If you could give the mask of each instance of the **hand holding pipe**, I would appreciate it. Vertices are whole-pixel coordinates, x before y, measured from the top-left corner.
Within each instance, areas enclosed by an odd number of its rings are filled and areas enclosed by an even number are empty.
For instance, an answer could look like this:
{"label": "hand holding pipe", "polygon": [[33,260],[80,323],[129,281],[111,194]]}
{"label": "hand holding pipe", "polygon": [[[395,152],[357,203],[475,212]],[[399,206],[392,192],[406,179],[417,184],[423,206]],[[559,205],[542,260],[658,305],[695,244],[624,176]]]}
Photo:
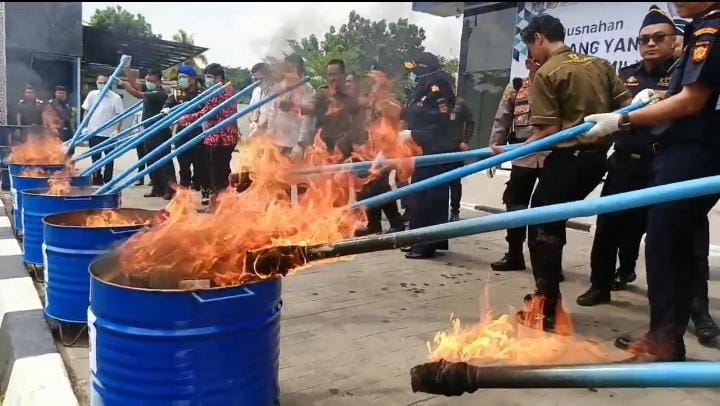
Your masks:
{"label": "hand holding pipe", "polygon": [[100,93],[88,112],[83,119],[70,140],[70,147],[76,145],[76,140],[86,127],[90,119],[94,114],[104,97],[110,89],[112,84],[117,78],[123,68],[130,66],[132,58],[127,55],[122,55],[119,63],[109,78],[106,84],[100,91]]}
{"label": "hand holding pipe", "polygon": [[104,165],[120,156],[138,145],[146,139],[154,135],[161,130],[168,127],[183,115],[189,111],[204,103],[224,90],[226,85],[209,89],[201,95],[192,100],[185,103],[181,104],[179,108],[156,122],[137,137],[131,139],[115,150],[94,163],[82,172],[80,176],[85,176],[89,175],[103,167]]}
{"label": "hand holding pipe", "polygon": [[[426,190],[455,181],[464,177],[499,165],[503,163],[535,153],[550,149],[557,144],[580,136],[592,128],[594,123],[586,122],[579,125],[556,133],[529,144],[525,144],[513,150],[496,155],[484,160],[414,183],[407,186],[366,199],[354,203],[351,207],[356,208],[360,207],[373,208],[417,192]],[[639,109],[647,104],[640,102],[623,108],[617,111],[618,113],[627,112]]]}
{"label": "hand holding pipe", "polygon": [[461,362],[456,363],[441,361],[415,366],[410,371],[412,391],[449,396],[458,396],[484,388],[648,388],[671,387],[720,387],[720,362],[615,363],[592,365],[540,366],[477,366]]}
{"label": "hand holding pipe", "polygon": [[279,273],[284,274],[290,269],[304,264],[310,261],[385,250],[389,250],[420,243],[428,243],[494,231],[555,222],[577,217],[586,217],[632,209],[641,207],[720,193],[720,175],[674,183],[623,193],[591,199],[507,212],[389,234],[351,239],[332,243],[309,246],[280,246],[249,253],[246,258],[246,269],[252,269],[259,274]]}
{"label": "hand holding pipe", "polygon": [[[197,144],[202,141],[208,136],[213,134],[221,129],[230,125],[236,125],[237,120],[282,95],[293,90],[310,81],[310,78],[306,76],[303,80],[282,90],[256,102],[241,110],[212,127],[199,134],[157,161],[140,172],[134,175],[122,184],[107,192],[112,193],[116,193],[129,186],[139,179],[150,173],[165,164],[176,156],[183,153]],[[94,193],[99,193],[100,189]]]}
{"label": "hand holding pipe", "polygon": [[234,103],[241,97],[250,92],[259,85],[260,81],[256,81],[244,89],[220,103],[200,118],[181,130],[151,151],[146,151],[145,155],[123,172],[101,187],[99,193],[110,189],[119,183],[127,176],[137,169],[143,166],[147,162],[154,158],[172,145],[177,140],[182,139],[188,134],[208,120],[212,119]]}
{"label": "hand holding pipe", "polygon": [[80,144],[93,136],[97,135],[110,128],[134,114],[142,110],[142,101],[138,101],[133,105],[120,114],[115,116],[94,131],[89,131],[84,133],[78,137],[70,140],[64,143],[68,150],[75,146]]}
{"label": "hand holding pipe", "polygon": [[[145,131],[150,129],[149,125],[155,122],[159,119],[167,116],[162,113],[155,114],[156,115],[146,119],[120,132],[111,138],[105,140],[91,148],[87,151],[80,155],[71,159],[72,162],[76,162],[80,160],[88,158],[100,152],[107,150],[105,147],[111,144],[115,144],[121,140],[124,142],[129,140],[134,135],[133,132],[146,126]],[[182,105],[178,104],[170,109],[170,113],[177,110],[176,109]]]}
{"label": "hand holding pipe", "polygon": [[[375,168],[381,169],[391,167],[397,167],[398,165],[412,161],[414,166],[417,167],[449,163],[463,161],[469,159],[486,158],[493,155],[493,150],[489,147],[459,152],[452,152],[418,156],[406,158],[384,159],[377,161],[366,161],[331,165],[316,167],[300,168],[293,171],[293,174],[300,175],[306,175],[328,173],[349,171],[358,172],[363,172]],[[505,152],[516,149],[524,144],[509,144],[500,146]]]}

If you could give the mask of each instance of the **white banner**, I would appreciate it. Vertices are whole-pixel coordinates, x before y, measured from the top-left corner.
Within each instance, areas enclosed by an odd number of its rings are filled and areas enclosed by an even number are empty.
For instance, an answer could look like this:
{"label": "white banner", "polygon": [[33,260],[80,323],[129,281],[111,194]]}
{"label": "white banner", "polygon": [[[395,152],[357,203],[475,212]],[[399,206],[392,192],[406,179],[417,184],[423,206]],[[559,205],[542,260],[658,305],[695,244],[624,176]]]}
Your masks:
{"label": "white banner", "polygon": [[642,22],[650,7],[654,4],[671,14],[675,20],[683,21],[676,15],[674,7],[671,3],[645,2],[599,2],[595,3],[575,2],[519,2],[515,33],[511,77],[524,77],[528,74],[524,64],[527,54],[527,49],[520,37],[520,31],[525,28],[530,20],[540,14],[548,14],[559,18],[566,30],[565,42],[574,52],[594,56],[608,60],[617,70],[634,63],[640,59],[637,39]]}

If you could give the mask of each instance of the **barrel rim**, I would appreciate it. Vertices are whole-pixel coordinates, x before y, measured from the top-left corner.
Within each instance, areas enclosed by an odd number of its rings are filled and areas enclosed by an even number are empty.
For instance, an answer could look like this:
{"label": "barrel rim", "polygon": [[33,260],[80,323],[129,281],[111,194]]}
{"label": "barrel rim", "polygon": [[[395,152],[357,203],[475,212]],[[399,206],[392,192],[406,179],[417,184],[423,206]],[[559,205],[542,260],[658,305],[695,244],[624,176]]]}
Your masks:
{"label": "barrel rim", "polygon": [[56,176],[52,175],[44,176],[33,176],[19,175],[15,175],[15,178],[32,179],[48,179],[52,178],[57,179],[69,179],[90,178],[91,176],[92,175],[79,176],[81,175],[75,176]]}
{"label": "barrel rim", "polygon": [[157,289],[134,287],[129,286],[107,281],[98,276],[94,270],[104,262],[110,260],[117,255],[113,253],[109,253],[104,255],[99,256],[92,261],[88,267],[88,272],[91,278],[91,285],[93,280],[111,287],[140,292],[151,293],[182,294],[186,294],[208,292],[215,292],[228,289],[236,289],[248,287],[261,283],[268,282],[282,282],[283,277],[279,276],[272,276],[268,278],[249,282],[245,284],[221,287],[202,288],[190,290],[180,289]]}
{"label": "barrel rim", "polygon": [[[71,194],[65,195],[49,195],[45,193],[51,188],[41,188],[39,189],[30,189],[22,191],[23,195],[36,196],[41,196],[51,198],[81,197],[94,196],[100,197],[101,196],[118,196],[122,193],[120,191],[112,193],[93,194],[81,195],[75,195]],[[71,190],[74,189],[93,189],[97,190],[100,188],[96,186],[85,186],[81,187],[77,186],[71,186]]]}
{"label": "barrel rim", "polygon": [[101,208],[99,209],[89,209],[66,211],[46,216],[44,216],[42,220],[43,224],[54,228],[63,229],[90,229],[94,230],[117,229],[148,228],[152,226],[152,224],[115,225],[113,226],[93,227],[55,224],[51,223],[55,218],[71,214],[76,214],[85,213],[89,214],[107,211],[135,211],[146,212],[149,218],[153,218],[160,210],[156,210],[139,208]]}
{"label": "barrel rim", "polygon": [[24,163],[8,162],[8,166],[26,166],[47,167],[51,167],[49,166],[58,167],[65,167],[66,165],[65,163],[51,164],[50,163],[44,164],[32,164]]}

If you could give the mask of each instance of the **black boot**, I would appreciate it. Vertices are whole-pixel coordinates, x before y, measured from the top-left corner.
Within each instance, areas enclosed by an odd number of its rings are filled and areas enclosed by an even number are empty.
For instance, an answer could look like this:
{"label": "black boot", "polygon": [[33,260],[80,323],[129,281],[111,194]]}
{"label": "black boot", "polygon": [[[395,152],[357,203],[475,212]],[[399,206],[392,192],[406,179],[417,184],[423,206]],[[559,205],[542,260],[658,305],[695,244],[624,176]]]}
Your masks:
{"label": "black boot", "polygon": [[695,334],[699,342],[704,345],[710,345],[720,334],[720,329],[713,319],[709,312],[708,287],[707,280],[695,281],[693,297],[691,304],[691,318],[693,322]]}
{"label": "black boot", "polygon": [[512,250],[505,254],[503,258],[499,261],[491,263],[491,268],[495,271],[522,271],[526,269],[524,258],[522,251],[516,251]]}
{"label": "black boot", "polygon": [[459,215],[459,211],[452,211],[450,217],[449,216],[449,221],[452,222],[459,221],[460,219]]}
{"label": "black boot", "polygon": [[581,295],[576,299],[576,303],[581,306],[597,306],[595,305],[610,303],[610,292],[605,290],[599,289],[592,286],[590,289]]}
{"label": "black boot", "polygon": [[621,267],[617,269],[612,287],[612,291],[621,291],[626,289],[628,284],[636,280],[637,276],[634,270],[628,270]]}

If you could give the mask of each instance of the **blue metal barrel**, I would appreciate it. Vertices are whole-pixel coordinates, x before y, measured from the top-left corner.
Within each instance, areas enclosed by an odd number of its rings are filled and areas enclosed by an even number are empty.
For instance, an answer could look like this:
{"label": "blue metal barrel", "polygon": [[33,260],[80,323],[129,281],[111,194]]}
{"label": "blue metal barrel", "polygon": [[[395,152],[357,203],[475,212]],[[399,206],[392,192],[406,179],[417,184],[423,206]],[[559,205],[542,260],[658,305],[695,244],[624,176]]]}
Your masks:
{"label": "blue metal barrel", "polygon": [[[127,239],[140,230],[149,226],[158,211],[126,208],[120,209],[87,210],[55,214],[44,218],[44,238],[43,249],[45,292],[45,315],[64,323],[86,323],[89,300],[89,289],[90,281],[88,269],[91,263],[97,257],[108,252],[113,246]],[[127,219],[132,219],[136,224],[98,227],[86,227],[87,216],[101,214],[108,211],[112,211]]]}
{"label": "blue metal barrel", "polygon": [[22,216],[24,259],[25,264],[39,266],[43,265],[42,245],[43,241],[43,218],[50,215],[72,211],[109,208],[117,208],[121,205],[120,193],[95,195],[91,194],[98,188],[88,187],[79,188],[72,188],[68,195],[46,195],[47,189],[41,189],[27,190],[23,192],[23,207]]}
{"label": "blue metal barrel", "polygon": [[157,290],[127,287],[127,277],[120,271],[113,257],[103,257],[91,265],[90,307],[87,311],[90,343],[91,403],[98,405],[167,405],[171,404],[236,405],[261,406],[279,404],[279,384],[278,379],[280,314],[282,305],[280,280],[269,280],[243,286],[190,291],[176,290]]}
{"label": "blue metal barrel", "polygon": [[[20,192],[17,192],[15,188],[15,179],[27,170],[31,170],[38,169],[48,173],[59,171],[63,169],[65,165],[33,165],[9,163],[8,168],[10,187],[13,204],[13,214],[15,215],[16,231],[22,228],[17,216],[21,216],[21,210],[16,209],[18,205],[17,202],[18,196]],[[39,186],[39,188],[48,187],[46,186]]]}
{"label": "blue metal barrel", "polygon": [[[16,234],[18,235],[22,234],[22,219],[23,197],[22,192],[26,190],[37,189],[44,189],[49,187],[47,177],[37,177],[15,176],[14,178],[12,195],[13,199],[13,224]],[[86,176],[78,176],[69,178],[71,186],[82,187],[90,186],[92,179],[90,175]]]}

